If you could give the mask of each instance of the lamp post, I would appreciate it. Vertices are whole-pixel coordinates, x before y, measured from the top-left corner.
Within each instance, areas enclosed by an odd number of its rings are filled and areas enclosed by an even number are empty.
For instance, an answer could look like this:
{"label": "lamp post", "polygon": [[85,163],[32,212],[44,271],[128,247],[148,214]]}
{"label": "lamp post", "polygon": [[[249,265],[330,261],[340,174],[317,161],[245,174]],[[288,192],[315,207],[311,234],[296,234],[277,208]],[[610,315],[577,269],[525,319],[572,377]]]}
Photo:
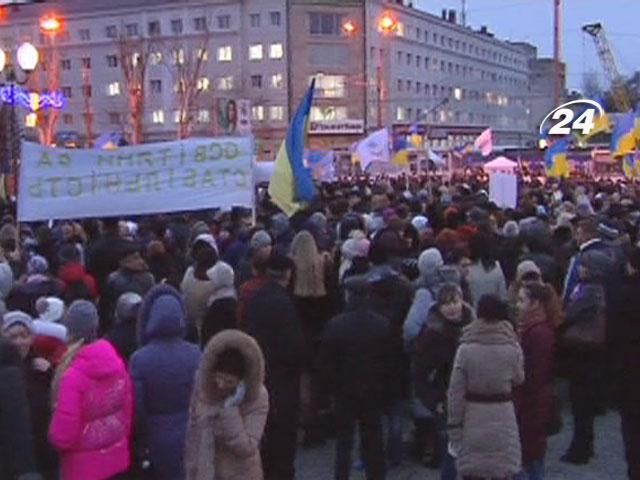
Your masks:
{"label": "lamp post", "polygon": [[[383,50],[381,47],[379,54],[377,69],[377,108],[377,121],[379,129],[383,127],[383,111],[382,106],[384,89],[383,72]],[[382,45],[386,44],[383,39],[395,34],[398,28],[398,22],[388,13],[384,13],[378,22],[378,30],[382,36]]]}
{"label": "lamp post", "polygon": [[[10,93],[9,98],[11,106],[10,137],[10,142],[16,142],[18,133],[16,130],[16,86],[21,86],[26,84],[38,64],[39,56],[38,50],[30,42],[26,42],[19,46],[16,53],[17,65],[23,74],[21,76],[15,65],[11,63],[10,58],[4,51],[0,50],[0,72],[4,73],[6,81],[10,88]],[[9,148],[11,159],[11,165],[16,183],[16,193],[17,191],[17,185],[19,154],[19,149]]]}

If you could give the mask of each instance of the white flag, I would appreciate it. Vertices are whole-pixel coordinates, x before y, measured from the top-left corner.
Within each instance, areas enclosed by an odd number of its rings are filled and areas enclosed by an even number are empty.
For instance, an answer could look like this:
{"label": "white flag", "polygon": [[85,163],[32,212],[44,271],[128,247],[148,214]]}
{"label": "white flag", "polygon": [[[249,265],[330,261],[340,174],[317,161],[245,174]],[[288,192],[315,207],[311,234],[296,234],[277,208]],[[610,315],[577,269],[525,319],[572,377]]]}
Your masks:
{"label": "white flag", "polygon": [[385,128],[373,133],[358,144],[356,151],[360,161],[362,171],[365,171],[372,162],[390,163],[389,136],[388,130]]}

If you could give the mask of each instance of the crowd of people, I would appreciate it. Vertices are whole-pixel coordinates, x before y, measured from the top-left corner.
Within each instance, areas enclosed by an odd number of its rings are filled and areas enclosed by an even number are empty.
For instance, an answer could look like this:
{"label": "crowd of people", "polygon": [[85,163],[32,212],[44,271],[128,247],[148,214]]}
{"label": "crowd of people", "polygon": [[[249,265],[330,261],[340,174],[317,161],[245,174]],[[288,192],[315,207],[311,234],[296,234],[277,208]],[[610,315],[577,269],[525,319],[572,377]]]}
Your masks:
{"label": "crowd of people", "polygon": [[[160,480],[294,480],[297,448],[313,448],[335,437],[335,480],[347,480],[355,467],[364,469],[367,480],[381,480],[402,462],[412,461],[440,471],[441,479],[543,479],[548,437],[571,427],[573,436],[561,461],[586,466],[597,453],[593,419],[608,409],[619,410],[630,480],[640,480],[640,236],[640,193],[634,186],[587,180],[521,184],[517,209],[502,209],[490,202],[484,184],[471,178],[443,180],[362,178],[322,186],[318,202],[288,219],[259,194],[257,211],[212,212],[18,225],[7,207],[0,228],[0,308],[2,315],[0,346],[0,478],[27,480],[155,479]],[[568,383],[571,424],[561,418],[564,396],[558,394],[561,383]],[[354,455],[356,430],[361,444]]]}

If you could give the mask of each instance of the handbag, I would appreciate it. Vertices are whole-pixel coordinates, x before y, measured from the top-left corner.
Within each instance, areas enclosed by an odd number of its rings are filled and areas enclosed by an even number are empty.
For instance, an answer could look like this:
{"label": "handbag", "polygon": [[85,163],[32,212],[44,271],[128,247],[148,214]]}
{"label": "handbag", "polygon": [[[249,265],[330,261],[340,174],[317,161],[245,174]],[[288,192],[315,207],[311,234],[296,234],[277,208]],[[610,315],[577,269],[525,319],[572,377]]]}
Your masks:
{"label": "handbag", "polygon": [[562,342],[565,347],[574,348],[582,348],[596,349],[604,346],[606,337],[606,318],[603,310],[599,309],[592,314],[587,315],[571,324],[566,329],[562,337]]}

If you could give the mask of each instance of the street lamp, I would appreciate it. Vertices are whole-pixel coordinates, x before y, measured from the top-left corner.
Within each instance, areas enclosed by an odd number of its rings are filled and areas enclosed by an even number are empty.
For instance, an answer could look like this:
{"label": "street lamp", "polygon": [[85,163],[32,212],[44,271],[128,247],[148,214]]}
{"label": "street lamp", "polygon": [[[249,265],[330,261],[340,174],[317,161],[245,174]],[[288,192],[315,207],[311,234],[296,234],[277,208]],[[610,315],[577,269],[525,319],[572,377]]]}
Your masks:
{"label": "street lamp", "polygon": [[378,23],[379,30],[382,34],[386,35],[394,33],[396,31],[398,24],[394,18],[390,14],[386,13],[380,19]]}
{"label": "street lamp", "polygon": [[[19,79],[17,68],[8,61],[8,56],[4,51],[0,50],[0,73],[4,72],[6,80],[10,88],[9,99],[11,106],[11,115],[10,130],[11,142],[16,142],[17,133],[15,127],[17,95],[16,94],[16,85],[25,85],[38,64],[39,54],[35,46],[29,42],[25,42],[18,48],[16,53],[17,65],[24,75]],[[14,176],[17,186],[18,164],[19,150],[10,147],[11,161]]]}
{"label": "street lamp", "polygon": [[40,30],[44,33],[54,34],[58,32],[62,29],[62,20],[55,16],[52,15],[44,17],[40,20]]}
{"label": "street lamp", "polygon": [[349,20],[342,25],[342,29],[345,35],[347,36],[351,36],[355,34],[357,29],[356,25],[353,21]]}

